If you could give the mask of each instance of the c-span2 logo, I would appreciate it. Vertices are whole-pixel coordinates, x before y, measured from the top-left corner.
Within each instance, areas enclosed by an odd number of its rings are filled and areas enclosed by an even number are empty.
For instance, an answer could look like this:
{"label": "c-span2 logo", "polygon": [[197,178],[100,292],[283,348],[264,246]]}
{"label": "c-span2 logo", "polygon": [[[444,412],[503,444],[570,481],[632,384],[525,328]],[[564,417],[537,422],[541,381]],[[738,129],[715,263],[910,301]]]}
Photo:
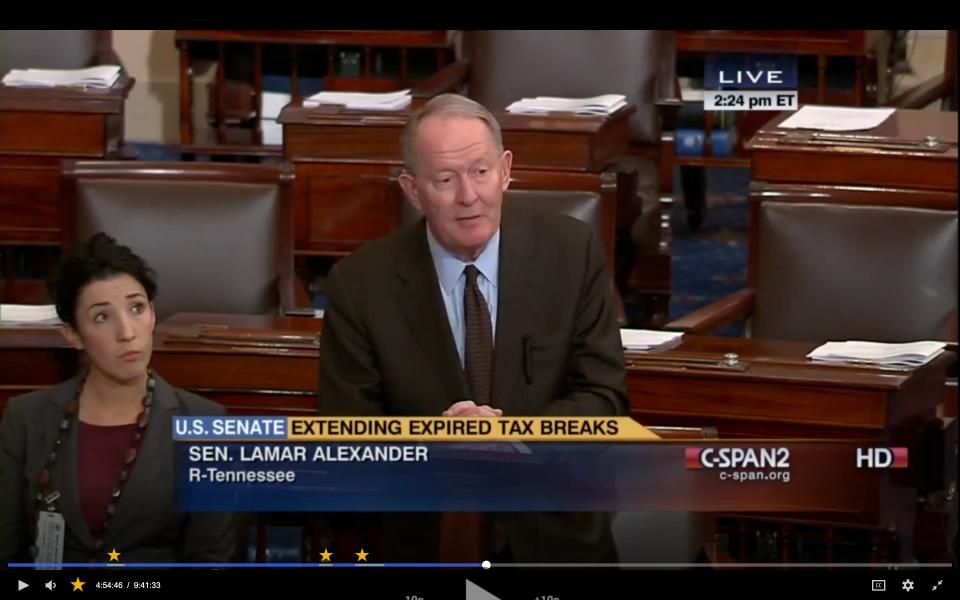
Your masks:
{"label": "c-span2 logo", "polygon": [[709,447],[687,447],[685,451],[685,464],[688,469],[735,469],[742,468],[765,469],[790,469],[790,450],[784,447],[774,448]]}
{"label": "c-span2 logo", "polygon": [[908,448],[904,447],[874,447],[870,448],[857,448],[856,455],[856,467],[862,469],[869,468],[876,469],[899,468],[906,468],[908,465]]}

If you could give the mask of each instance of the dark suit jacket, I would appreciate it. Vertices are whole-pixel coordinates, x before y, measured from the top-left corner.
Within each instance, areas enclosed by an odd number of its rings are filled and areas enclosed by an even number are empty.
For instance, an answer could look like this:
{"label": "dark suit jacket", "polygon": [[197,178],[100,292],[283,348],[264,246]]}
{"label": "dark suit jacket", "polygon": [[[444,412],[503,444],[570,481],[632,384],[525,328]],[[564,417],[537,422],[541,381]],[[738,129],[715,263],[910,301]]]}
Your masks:
{"label": "dark suit jacket", "polygon": [[[495,342],[493,404],[509,416],[532,415],[627,415],[624,360],[603,251],[590,226],[569,217],[545,212],[531,212],[504,206],[501,228],[498,315]],[[439,415],[450,405],[471,396],[448,323],[425,233],[425,220],[421,220],[365,247],[338,263],[331,271],[326,285],[327,305],[321,339],[320,412],[337,415]],[[512,519],[507,531],[516,560],[604,560],[613,555],[608,519],[597,515],[538,514]]]}
{"label": "dark suit jacket", "polygon": [[[97,549],[79,506],[77,484],[77,426],[71,428],[52,473],[51,489],[61,493],[57,508],[63,513],[67,528],[63,562],[107,561],[106,553],[116,547],[122,562],[213,562],[230,560],[235,548],[232,515],[216,513],[182,513],[176,506],[175,452],[172,437],[172,416],[177,415],[213,415],[225,413],[220,405],[172,386],[157,375],[151,418],[147,427],[139,456],[104,536],[101,548]],[[34,515],[37,476],[46,464],[47,457],[55,442],[65,406],[73,397],[80,380],[78,376],[53,388],[35,392],[11,399],[5,411],[0,429],[0,561],[28,559],[25,551],[34,541],[27,539],[27,519]]]}

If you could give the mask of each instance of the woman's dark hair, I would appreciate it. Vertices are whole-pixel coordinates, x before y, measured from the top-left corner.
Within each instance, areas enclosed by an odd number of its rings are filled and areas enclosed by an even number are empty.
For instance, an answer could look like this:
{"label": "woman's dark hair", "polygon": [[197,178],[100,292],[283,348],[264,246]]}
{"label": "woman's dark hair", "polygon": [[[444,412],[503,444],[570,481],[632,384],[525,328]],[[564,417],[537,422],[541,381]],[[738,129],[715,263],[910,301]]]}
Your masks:
{"label": "woman's dark hair", "polygon": [[128,246],[120,245],[107,234],[101,232],[94,235],[87,241],[75,244],[61,260],[52,284],[58,316],[65,323],[76,326],[75,312],[77,299],[82,289],[91,282],[106,279],[116,275],[127,274],[137,280],[145,290],[148,300],[153,301],[157,291],[156,274],[143,259],[134,253]]}

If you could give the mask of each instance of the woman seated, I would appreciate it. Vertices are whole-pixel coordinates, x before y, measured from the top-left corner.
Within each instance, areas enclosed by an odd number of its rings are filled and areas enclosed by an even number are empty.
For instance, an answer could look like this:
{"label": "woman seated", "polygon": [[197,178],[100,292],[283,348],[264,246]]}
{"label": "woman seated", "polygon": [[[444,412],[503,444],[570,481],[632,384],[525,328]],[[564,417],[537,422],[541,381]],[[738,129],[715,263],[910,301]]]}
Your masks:
{"label": "woman seated", "polygon": [[0,424],[0,562],[34,561],[38,563],[79,562],[217,562],[230,560],[235,549],[231,514],[180,512],[175,499],[176,474],[172,419],[176,415],[223,415],[222,406],[172,386],[150,368],[155,320],[153,302],[157,289],[154,273],[140,257],[102,232],[67,252],[59,266],[54,286],[56,307],[66,339],[85,359],[79,374],[57,386],[10,399]]}

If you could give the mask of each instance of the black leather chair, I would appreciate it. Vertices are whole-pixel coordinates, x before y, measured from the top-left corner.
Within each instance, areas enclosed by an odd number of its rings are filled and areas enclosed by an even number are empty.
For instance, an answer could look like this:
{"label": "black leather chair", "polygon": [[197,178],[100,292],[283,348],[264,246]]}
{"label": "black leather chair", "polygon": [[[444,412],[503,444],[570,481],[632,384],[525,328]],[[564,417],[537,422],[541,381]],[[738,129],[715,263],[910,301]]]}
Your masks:
{"label": "black leather chair", "polygon": [[102,230],[133,249],[158,272],[159,290],[156,305],[158,320],[179,312],[201,312],[243,314],[269,314],[292,308],[294,286],[291,205],[292,169],[287,165],[261,165],[160,162],[89,162],[66,162],[62,172],[63,189],[62,200],[64,246]]}
{"label": "black leather chair", "polygon": [[668,324],[668,328],[700,333],[709,332],[732,320],[749,318],[749,334],[756,338],[821,342],[832,340],[858,339],[888,342],[903,342],[925,339],[956,340],[958,280],[957,271],[958,233],[957,193],[836,186],[753,183],[750,189],[751,217],[751,241],[748,260],[748,287]]}

